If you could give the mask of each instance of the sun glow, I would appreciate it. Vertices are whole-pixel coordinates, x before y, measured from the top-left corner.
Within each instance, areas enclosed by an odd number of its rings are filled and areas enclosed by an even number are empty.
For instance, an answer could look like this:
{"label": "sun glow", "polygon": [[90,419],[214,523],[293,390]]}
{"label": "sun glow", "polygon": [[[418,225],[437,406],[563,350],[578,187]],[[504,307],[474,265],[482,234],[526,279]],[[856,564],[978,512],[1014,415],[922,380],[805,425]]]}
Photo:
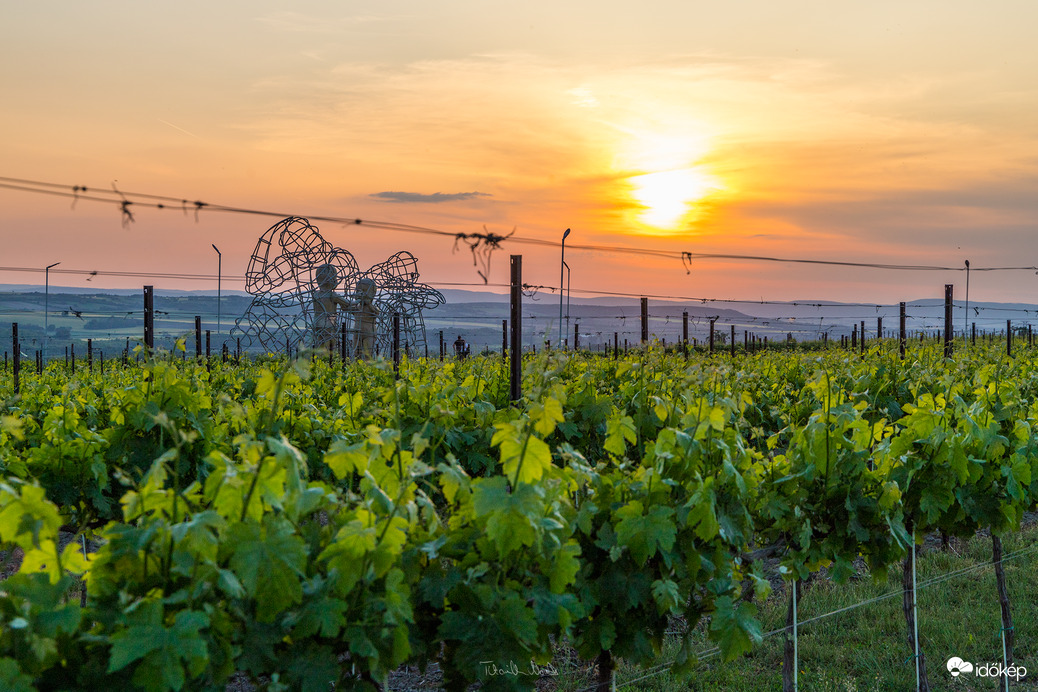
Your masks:
{"label": "sun glow", "polygon": [[634,187],[632,195],[643,208],[639,215],[640,220],[647,225],[659,228],[671,228],[690,212],[693,204],[718,186],[715,180],[709,175],[694,169],[678,169],[645,174],[629,178]]}
{"label": "sun glow", "polygon": [[634,221],[645,228],[646,232],[673,231],[684,220],[691,218],[696,210],[696,204],[713,191],[722,189],[723,185],[701,165],[696,164],[709,152],[709,138],[702,134],[691,134],[688,130],[676,132],[668,127],[669,131],[627,131],[629,138],[624,154],[619,157],[621,165],[629,170],[633,169],[639,172],[626,178],[634,212]]}

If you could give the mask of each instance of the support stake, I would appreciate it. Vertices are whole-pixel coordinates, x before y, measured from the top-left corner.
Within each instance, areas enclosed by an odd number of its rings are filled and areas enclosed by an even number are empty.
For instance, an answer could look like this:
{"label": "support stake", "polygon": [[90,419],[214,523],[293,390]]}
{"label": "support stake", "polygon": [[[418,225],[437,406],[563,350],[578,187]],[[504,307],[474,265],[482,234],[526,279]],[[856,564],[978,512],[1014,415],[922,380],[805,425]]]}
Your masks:
{"label": "support stake", "polygon": [[522,255],[510,255],[510,313],[511,331],[510,338],[511,344],[510,383],[510,397],[513,402],[517,402],[521,397],[522,360],[521,345],[522,323]]}
{"label": "support stake", "polygon": [[907,340],[906,321],[906,303],[902,301],[899,305],[899,320],[900,324],[899,343],[899,350],[900,358],[903,360],[905,356]]}
{"label": "support stake", "polygon": [[400,312],[393,312],[393,334],[392,353],[395,377],[399,378],[400,352]]}
{"label": "support stake", "polygon": [[154,287],[145,285],[143,288],[144,302],[144,345],[150,350],[154,348]]}
{"label": "support stake", "polygon": [[195,335],[196,357],[196,361],[201,361],[202,353],[201,320],[200,316],[195,316]]}
{"label": "support stake", "polygon": [[641,307],[641,342],[644,344],[648,342],[649,335],[648,326],[648,297],[642,297],[640,305]]}
{"label": "support stake", "polygon": [[20,394],[20,347],[18,335],[18,323],[12,323],[12,338],[13,372],[14,394]]}

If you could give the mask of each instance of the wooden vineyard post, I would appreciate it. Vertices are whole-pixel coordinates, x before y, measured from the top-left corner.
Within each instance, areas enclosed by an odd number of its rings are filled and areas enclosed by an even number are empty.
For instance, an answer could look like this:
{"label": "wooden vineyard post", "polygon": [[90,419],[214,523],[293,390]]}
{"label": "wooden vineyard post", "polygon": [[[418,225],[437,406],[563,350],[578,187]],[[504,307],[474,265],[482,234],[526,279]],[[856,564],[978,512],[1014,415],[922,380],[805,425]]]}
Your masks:
{"label": "wooden vineyard post", "polygon": [[647,297],[642,297],[640,305],[641,309],[641,343],[644,344],[648,342],[649,335],[648,326],[648,301]]}
{"label": "wooden vineyard post", "polygon": [[442,362],[445,356],[445,347],[444,334],[443,330],[439,330],[439,358]]}
{"label": "wooden vineyard post", "polygon": [[730,326],[730,355],[734,360],[736,353],[736,329],[734,324]]}
{"label": "wooden vineyard post", "polygon": [[241,342],[240,337],[236,337],[236,364],[240,364],[241,354]]}
{"label": "wooden vineyard post", "polygon": [[201,320],[200,316],[195,316],[195,336],[196,356],[196,360],[200,362],[202,354],[201,327]]}
{"label": "wooden vineyard post", "polygon": [[613,356],[614,360],[618,359],[618,332],[614,331],[613,350]]}
{"label": "wooden vineyard post", "polygon": [[860,352],[863,358],[865,354],[865,321],[861,319],[860,324]]}
{"label": "wooden vineyard post", "polygon": [[596,658],[596,664],[598,671],[597,681],[594,687],[594,692],[616,692],[615,675],[615,663],[609,650],[602,650]]}
{"label": "wooden vineyard post", "polygon": [[903,360],[905,356],[907,342],[906,319],[906,303],[902,301],[899,305],[899,354],[901,359]]}
{"label": "wooden vineyard post", "polygon": [[206,361],[208,362],[211,358],[211,330],[205,330],[205,347]]}
{"label": "wooden vineyard post", "polygon": [[510,311],[511,331],[510,338],[511,352],[510,375],[510,397],[513,402],[517,402],[521,397],[522,381],[522,346],[521,342],[522,326],[522,255],[510,255]]}
{"label": "wooden vineyard post", "polygon": [[18,322],[12,323],[12,354],[14,393],[19,395],[20,391],[20,347],[18,335]]}
{"label": "wooden vineyard post", "polygon": [[574,322],[573,346],[574,352],[579,351],[580,347],[579,336],[579,322]]}
{"label": "wooden vineyard post", "polygon": [[394,312],[393,315],[392,355],[395,377],[399,378],[400,352],[400,312]]}
{"label": "wooden vineyard post", "polygon": [[682,340],[684,357],[687,361],[688,357],[689,323],[688,310],[683,311],[682,322]]}
{"label": "wooden vineyard post", "polygon": [[851,349],[853,350],[857,349],[858,343],[858,325],[854,324],[852,327],[851,342]]}
{"label": "wooden vineyard post", "polygon": [[1006,331],[1007,351],[1007,356],[1012,356],[1012,330],[1011,319],[1007,319]]}
{"label": "wooden vineyard post", "polygon": [[87,354],[88,372],[92,373],[93,356],[92,339],[88,338],[87,341]]}
{"label": "wooden vineyard post", "polygon": [[503,318],[502,323],[502,343],[501,352],[502,358],[504,361],[507,357],[508,343],[508,320]]}
{"label": "wooden vineyard post", "polygon": [[709,322],[709,353],[713,354],[714,350],[715,338],[715,324],[716,318],[711,318]]}
{"label": "wooden vineyard post", "polygon": [[154,349],[154,291],[153,286],[143,286],[144,306],[144,345],[149,350]]}
{"label": "wooden vineyard post", "polygon": [[883,335],[883,320],[882,316],[877,316],[877,324],[876,339],[882,339]]}
{"label": "wooden vineyard post", "polygon": [[971,346],[975,346],[976,342],[976,338],[977,332],[976,327],[976,323],[972,321],[971,326]]}
{"label": "wooden vineyard post", "polygon": [[952,323],[953,301],[953,284],[947,284],[944,286],[945,292],[944,315],[944,358],[951,358],[953,351],[953,332]]}

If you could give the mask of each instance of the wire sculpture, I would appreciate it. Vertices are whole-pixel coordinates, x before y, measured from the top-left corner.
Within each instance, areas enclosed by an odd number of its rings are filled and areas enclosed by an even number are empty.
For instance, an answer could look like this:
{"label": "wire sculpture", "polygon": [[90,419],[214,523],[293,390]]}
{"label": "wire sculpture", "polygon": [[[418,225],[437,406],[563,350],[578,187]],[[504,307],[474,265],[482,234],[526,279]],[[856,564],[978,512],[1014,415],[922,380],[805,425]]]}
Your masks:
{"label": "wire sculpture", "polygon": [[440,292],[418,281],[417,258],[407,251],[398,252],[384,262],[362,272],[351,253],[328,242],[306,218],[287,217],[269,228],[258,240],[246,273],[246,289],[254,298],[243,315],[237,319],[233,331],[241,334],[243,348],[261,346],[271,352],[309,347],[325,350],[337,347],[349,358],[361,358],[390,354],[392,347],[394,313],[399,313],[401,351],[412,356],[424,353],[427,346],[423,312],[446,302]]}

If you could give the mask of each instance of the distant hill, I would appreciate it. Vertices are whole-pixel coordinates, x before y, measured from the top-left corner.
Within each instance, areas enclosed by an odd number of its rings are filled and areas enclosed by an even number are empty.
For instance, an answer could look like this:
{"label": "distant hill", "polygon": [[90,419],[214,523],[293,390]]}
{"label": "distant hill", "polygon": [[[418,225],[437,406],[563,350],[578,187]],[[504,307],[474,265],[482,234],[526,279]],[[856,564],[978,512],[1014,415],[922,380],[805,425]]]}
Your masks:
{"label": "distant hill", "polygon": [[[715,334],[730,337],[733,326],[738,341],[748,334],[777,339],[815,340],[825,333],[836,339],[864,323],[867,336],[873,337],[882,317],[884,332],[891,336],[898,327],[898,306],[839,302],[811,299],[777,302],[722,302],[668,301],[649,298],[649,335],[672,343],[682,338],[684,313],[688,313],[690,339],[707,340],[710,320],[715,319]],[[579,324],[581,345],[599,346],[617,341],[639,342],[641,334],[639,298],[627,297],[572,297],[564,306],[561,326],[558,294],[538,292],[523,296],[523,343],[538,345],[564,337],[570,343]],[[86,339],[120,341],[139,339],[142,329],[142,294],[140,290],[95,290],[87,288],[51,286],[48,322],[53,342]],[[438,347],[439,331],[449,343],[460,335],[476,347],[501,348],[502,320],[509,318],[508,295],[490,291],[443,289],[447,303],[424,314],[429,343]],[[219,304],[214,290],[156,290],[156,332],[168,341],[192,331],[196,314],[215,337],[227,339],[236,318],[243,314],[252,298],[242,291],[225,291]],[[18,322],[23,339],[43,339],[44,288],[36,285],[0,285],[0,338],[10,330],[5,323]],[[953,328],[960,332],[976,323],[979,330],[1003,331],[1008,318],[1019,327],[1038,320],[1038,306],[1024,303],[970,303],[968,315],[963,301],[955,301]],[[908,330],[932,332],[943,327],[943,302],[927,298],[907,303]]]}
{"label": "distant hill", "polygon": [[[61,294],[77,294],[88,295],[105,294],[125,296],[142,296],[143,288],[133,289],[99,289],[91,287],[73,287],[50,285],[49,290],[50,295]],[[46,287],[42,285],[28,284],[0,284],[0,293],[44,293]],[[177,295],[216,296],[218,292],[214,289],[194,290],[162,289],[155,289],[156,295]],[[244,291],[230,290],[225,289],[221,291],[222,296],[236,295],[245,296],[250,295]]]}

